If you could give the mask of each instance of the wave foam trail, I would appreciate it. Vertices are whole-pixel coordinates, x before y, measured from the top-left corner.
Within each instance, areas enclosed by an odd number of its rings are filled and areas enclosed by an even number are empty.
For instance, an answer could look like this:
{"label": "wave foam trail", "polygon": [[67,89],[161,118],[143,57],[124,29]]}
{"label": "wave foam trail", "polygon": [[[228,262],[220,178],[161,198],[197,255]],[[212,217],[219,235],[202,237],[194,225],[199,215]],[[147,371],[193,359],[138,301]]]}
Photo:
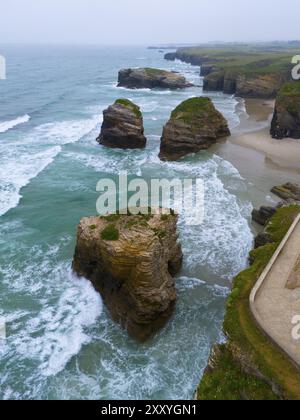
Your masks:
{"label": "wave foam trail", "polygon": [[0,133],[4,133],[13,128],[21,124],[23,124],[29,121],[31,117],[30,116],[26,114],[27,115],[21,116],[13,120],[8,121],[0,122]]}
{"label": "wave foam trail", "polygon": [[[90,342],[92,338],[92,327],[103,312],[102,300],[89,281],[75,276],[72,272],[69,261],[57,263],[57,258],[67,238],[62,238],[56,246],[50,247],[35,246],[27,250],[27,259],[24,265],[20,266],[13,265],[0,267],[0,273],[3,278],[3,285],[8,288],[6,294],[14,295],[20,292],[31,303],[26,310],[18,310],[14,308],[4,314],[0,309],[0,314],[4,315],[9,325],[9,336],[5,347],[0,348],[0,356],[10,372],[15,371],[12,366],[16,363],[24,365],[30,370],[30,366],[35,366],[35,370],[29,371],[25,369],[17,372],[18,377],[0,378],[0,397],[5,395],[16,397],[14,390],[22,387],[22,398],[37,398],[41,391],[36,386],[42,387],[46,385],[47,378],[52,377],[61,372],[72,358],[79,353],[82,347]],[[24,252],[24,246],[21,242],[19,252]]]}
{"label": "wave foam trail", "polygon": [[63,145],[76,142],[92,131],[99,124],[99,117],[95,116],[90,119],[82,120],[67,121],[45,124],[37,127],[30,131],[25,138],[19,138],[10,142],[0,143],[0,153],[3,157],[1,162],[0,171],[0,216],[3,215],[12,208],[17,206],[21,197],[20,190],[24,187],[50,164],[54,161],[55,157],[61,152]]}

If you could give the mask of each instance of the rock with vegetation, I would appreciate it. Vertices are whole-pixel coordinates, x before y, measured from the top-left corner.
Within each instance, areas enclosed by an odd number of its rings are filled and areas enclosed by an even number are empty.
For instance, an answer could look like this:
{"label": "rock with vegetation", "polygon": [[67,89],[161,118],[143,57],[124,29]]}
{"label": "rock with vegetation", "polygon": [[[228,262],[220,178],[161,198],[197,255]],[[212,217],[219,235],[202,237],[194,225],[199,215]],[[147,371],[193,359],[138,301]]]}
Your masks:
{"label": "rock with vegetation", "polygon": [[268,206],[261,206],[259,210],[255,209],[253,210],[252,215],[252,220],[259,224],[260,225],[265,226],[271,218],[276,212],[276,208]]}
{"label": "rock with vegetation", "polygon": [[141,341],[145,340],[149,337],[167,321],[172,313],[176,299],[175,283],[173,276],[181,269],[182,257],[181,247],[178,242],[177,225],[178,216],[171,212],[171,214],[139,215],[113,215],[105,217],[92,217],[82,219],[77,229],[77,242],[73,265],[74,271],[79,275],[91,280],[96,289],[100,292],[114,320],[120,323],[134,337]]}
{"label": "rock with vegetation", "polygon": [[272,137],[276,139],[291,138],[296,139],[300,139],[300,82],[293,81],[295,82],[286,83],[279,92],[276,102],[274,114],[273,119],[271,125],[271,133]]}
{"label": "rock with vegetation", "polygon": [[144,135],[144,131],[142,114],[139,107],[132,102],[126,99],[119,99],[112,105],[107,108],[103,113],[103,122],[100,135],[97,140],[102,145],[112,148],[134,149],[139,148],[144,148],[146,145],[146,139]]}
{"label": "rock with vegetation", "polygon": [[166,89],[181,89],[191,87],[194,85],[187,81],[185,77],[177,73],[153,68],[139,68],[137,69],[124,69],[119,72],[118,85],[120,87],[125,87],[131,89],[137,89],[146,88],[153,89],[157,88]]}
{"label": "rock with vegetation", "polygon": [[250,253],[251,266],[239,274],[234,280],[231,292],[227,302],[225,318],[223,329],[227,339],[226,343],[213,348],[207,367],[198,389],[197,398],[201,400],[300,400],[300,373],[286,355],[268,339],[255,322],[250,307],[249,297],[254,286],[300,211],[300,206],[294,205],[279,208],[266,227],[265,233],[269,235],[269,242]]}
{"label": "rock with vegetation", "polygon": [[230,136],[230,131],[227,122],[220,112],[216,110],[211,99],[204,97],[198,97],[189,99],[180,104],[172,113],[170,119],[165,126],[163,130],[163,134],[161,139],[160,156],[161,160],[177,160],[186,155],[192,153],[196,153],[202,150],[208,149],[212,145],[216,143],[219,139]]}

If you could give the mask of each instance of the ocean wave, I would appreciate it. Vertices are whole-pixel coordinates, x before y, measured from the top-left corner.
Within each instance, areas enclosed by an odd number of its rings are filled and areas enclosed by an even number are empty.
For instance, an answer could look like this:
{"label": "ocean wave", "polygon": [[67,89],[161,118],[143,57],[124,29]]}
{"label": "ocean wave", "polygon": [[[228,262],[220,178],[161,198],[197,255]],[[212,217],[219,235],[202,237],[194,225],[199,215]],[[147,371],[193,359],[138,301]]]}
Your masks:
{"label": "ocean wave", "polygon": [[[42,385],[43,379],[58,374],[75,355],[79,353],[82,347],[91,341],[92,335],[89,329],[102,314],[103,306],[101,298],[88,280],[75,276],[72,272],[69,261],[57,263],[57,258],[67,239],[62,237],[55,246],[48,247],[42,246],[35,246],[28,249],[21,239],[17,252],[26,254],[25,260],[22,265],[16,264],[1,265],[0,270],[6,294],[12,296],[18,293],[22,293],[22,298],[31,304],[23,310],[11,308],[9,312],[0,312],[0,314],[4,315],[9,326],[9,333],[6,346],[0,347],[1,358],[5,361],[7,368],[11,369],[16,361],[27,366],[34,364],[37,368],[29,375],[27,371],[22,371],[17,379],[12,378],[8,379],[0,378],[0,397],[4,391],[9,396],[9,389],[4,389],[3,380],[13,388],[21,387],[26,388],[22,394],[23,399],[28,391],[33,398],[33,383]],[[1,302],[6,301],[2,297]]]}
{"label": "ocean wave", "polygon": [[13,120],[6,121],[2,122],[0,122],[0,134],[3,133],[4,133],[13,128],[21,124],[23,124],[29,121],[31,118],[28,114],[21,116]]}
{"label": "ocean wave", "polygon": [[96,115],[89,119],[69,121],[55,122],[46,124],[36,127],[25,137],[0,146],[0,152],[3,156],[0,168],[0,216],[17,206],[22,196],[20,193],[21,189],[27,185],[52,163],[57,155],[61,152],[62,146],[68,144],[76,142],[80,140],[98,126],[101,117]]}

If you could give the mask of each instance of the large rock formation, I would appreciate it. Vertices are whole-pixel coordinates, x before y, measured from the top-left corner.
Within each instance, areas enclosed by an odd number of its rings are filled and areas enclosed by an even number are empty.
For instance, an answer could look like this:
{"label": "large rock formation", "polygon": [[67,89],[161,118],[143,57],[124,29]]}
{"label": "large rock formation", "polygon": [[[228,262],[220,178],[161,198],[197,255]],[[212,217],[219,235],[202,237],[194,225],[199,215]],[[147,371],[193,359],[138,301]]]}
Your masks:
{"label": "large rock formation", "polygon": [[92,217],[82,219],[78,227],[77,236],[77,244],[73,264],[73,269],[79,276],[83,276],[91,280],[95,287],[101,294],[114,320],[120,323],[133,336],[142,341],[146,339],[166,322],[172,313],[176,299],[176,291],[173,276],[179,271],[182,261],[182,253],[178,238],[176,227],[177,223],[177,216],[173,214],[167,215],[114,215],[106,217]]}
{"label": "large rock formation", "polygon": [[170,119],[164,128],[161,140],[160,157],[163,160],[177,160],[185,155],[207,149],[221,138],[230,136],[230,131],[227,122],[220,112],[216,110],[211,100],[206,97],[201,97],[197,98],[192,98],[179,105],[172,113]]}
{"label": "large rock formation", "polygon": [[271,126],[271,133],[272,137],[278,139],[289,138],[300,139],[300,82],[291,82],[284,85],[280,91],[277,98],[276,103],[274,114]]}
{"label": "large rock formation", "polygon": [[228,94],[235,94],[238,96],[245,98],[255,98],[270,99],[275,98],[283,83],[282,77],[278,74],[256,75],[246,75],[218,70],[207,73],[204,79],[204,85],[203,87],[205,91],[222,91]]}
{"label": "large rock formation", "polygon": [[143,119],[139,107],[130,101],[125,99],[119,99],[111,106],[103,112],[103,122],[100,135],[97,140],[102,145],[113,148],[133,149],[138,148],[144,148],[146,145],[146,139],[144,135]]}
{"label": "large rock formation", "polygon": [[275,98],[283,83],[282,75],[278,74],[266,74],[264,75],[238,75],[236,79],[236,95],[245,98],[254,98],[271,99]]}
{"label": "large rock formation", "polygon": [[151,89],[157,88],[170,89],[180,89],[189,87],[194,86],[186,80],[185,77],[177,73],[168,71],[151,68],[140,68],[138,69],[124,69],[119,72],[118,85],[120,87],[124,87],[132,89],[148,88]]}
{"label": "large rock formation", "polygon": [[273,215],[276,213],[277,209],[275,207],[265,206],[261,206],[259,210],[255,209],[252,212],[252,220],[259,224],[259,225],[266,226],[266,225]]}

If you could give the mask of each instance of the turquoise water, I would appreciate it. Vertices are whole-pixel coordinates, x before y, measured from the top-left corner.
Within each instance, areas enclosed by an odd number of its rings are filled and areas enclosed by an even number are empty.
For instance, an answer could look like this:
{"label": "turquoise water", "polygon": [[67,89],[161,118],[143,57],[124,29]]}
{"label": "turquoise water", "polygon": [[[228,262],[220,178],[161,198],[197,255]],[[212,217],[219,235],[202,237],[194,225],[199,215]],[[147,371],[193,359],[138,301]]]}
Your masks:
{"label": "turquoise water", "polygon": [[[211,345],[222,338],[221,329],[225,301],[232,277],[246,265],[248,252],[252,244],[252,236],[249,225],[251,206],[245,182],[234,167],[220,157],[207,153],[190,156],[177,163],[163,163],[158,160],[159,140],[163,125],[176,105],[190,96],[203,95],[199,69],[180,62],[167,63],[159,52],[142,48],[72,48],[2,47],[1,52],[7,59],[7,81],[0,81],[0,231],[0,313],[7,321],[7,340],[0,343],[0,398],[69,399],[175,399],[192,398],[206,363]],[[205,182],[205,223],[198,227],[187,227],[182,216],[178,227],[185,257],[183,269],[177,280],[178,302],[174,316],[163,330],[145,344],[141,345],[132,340],[111,320],[98,295],[87,280],[76,278],[70,270],[75,241],[76,226],[81,217],[96,214],[96,183],[103,176],[116,176],[121,169],[148,179],[152,177],[201,177]],[[144,151],[127,151],[106,149],[94,142],[100,130],[103,109],[120,97],[127,97],[140,105],[143,112],[148,145]],[[183,92],[116,89],[117,73],[121,67],[151,66],[180,71],[199,86]],[[217,92],[212,95],[215,104],[227,117],[232,128],[238,125],[237,100]]]}

